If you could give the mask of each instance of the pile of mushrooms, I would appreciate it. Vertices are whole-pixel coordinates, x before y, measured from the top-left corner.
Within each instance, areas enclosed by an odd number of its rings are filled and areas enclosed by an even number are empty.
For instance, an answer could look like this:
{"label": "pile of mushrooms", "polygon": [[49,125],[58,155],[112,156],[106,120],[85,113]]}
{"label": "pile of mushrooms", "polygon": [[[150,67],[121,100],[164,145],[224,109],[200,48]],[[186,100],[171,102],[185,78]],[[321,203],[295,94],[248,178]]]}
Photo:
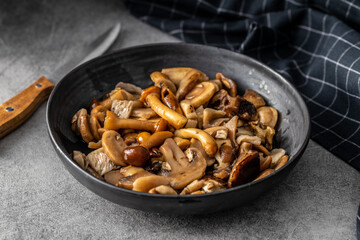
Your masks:
{"label": "pile of mushrooms", "polygon": [[89,110],[82,108],[72,118],[71,127],[74,133],[81,137],[93,151],[86,155],[79,151],[73,151],[72,156],[79,166],[98,178],[116,186],[132,190],[157,194],[201,194],[213,192],[237,186],[266,177],[286,164],[289,158],[281,148],[273,148],[273,139],[278,118],[278,111],[272,107],[267,106],[263,98],[256,91],[246,90],[243,96],[238,95],[236,83],[221,73],[216,74],[216,79],[212,80],[201,71],[191,68],[168,68],[158,72],[154,72],[149,76],[155,85],[142,89],[132,84],[121,82],[101,100],[92,100]]}

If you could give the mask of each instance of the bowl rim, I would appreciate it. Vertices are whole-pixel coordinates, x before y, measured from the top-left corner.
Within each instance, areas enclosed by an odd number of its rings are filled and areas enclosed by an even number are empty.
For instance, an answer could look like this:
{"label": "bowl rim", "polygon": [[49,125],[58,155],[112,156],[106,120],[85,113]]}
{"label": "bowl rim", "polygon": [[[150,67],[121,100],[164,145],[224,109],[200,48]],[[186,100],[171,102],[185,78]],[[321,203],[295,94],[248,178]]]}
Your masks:
{"label": "bowl rim", "polygon": [[[77,66],[61,78],[52,91],[47,102],[46,113],[46,122],[49,135],[55,149],[69,164],[82,174],[85,178],[90,179],[103,187],[108,188],[112,191],[118,191],[138,196],[156,198],[187,199],[198,198],[204,198],[216,195],[229,193],[254,186],[260,184],[285,170],[294,161],[301,156],[308,144],[310,137],[310,128],[311,128],[309,111],[299,91],[287,80],[277,72],[263,63],[243,54],[219,47],[199,44],[179,42],[176,43],[172,42],[166,42],[164,43],[154,43],[139,45],[118,49],[107,53],[85,62]],[[53,125],[50,121],[50,109],[53,99],[59,88],[66,80],[72,74],[85,66],[104,58],[108,58],[114,55],[120,54],[124,52],[141,49],[142,48],[178,46],[187,46],[199,48],[212,48],[230,54],[240,55],[244,59],[257,66],[262,68],[268,74],[275,76],[276,81],[280,81],[292,90],[294,96],[304,111],[301,111],[304,115],[305,120],[304,125],[304,129],[307,129],[305,140],[302,142],[300,147],[297,152],[289,157],[289,161],[284,166],[258,181],[246,183],[241,185],[223,190],[205,194],[187,195],[170,195],[154,194],[129,190],[124,188],[118,187],[97,178],[83,169],[71,158],[69,153],[63,151],[60,147],[61,143],[57,143],[55,136],[56,133]]]}

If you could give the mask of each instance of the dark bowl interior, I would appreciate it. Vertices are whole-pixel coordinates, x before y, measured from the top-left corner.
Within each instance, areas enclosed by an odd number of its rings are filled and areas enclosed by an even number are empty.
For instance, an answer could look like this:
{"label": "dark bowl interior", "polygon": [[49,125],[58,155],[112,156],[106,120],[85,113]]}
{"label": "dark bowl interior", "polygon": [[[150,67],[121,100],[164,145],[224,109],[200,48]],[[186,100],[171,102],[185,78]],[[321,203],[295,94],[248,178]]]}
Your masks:
{"label": "dark bowl interior", "polygon": [[[79,66],[64,77],[58,84],[52,93],[48,102],[47,115],[48,130],[53,144],[61,160],[70,173],[82,184],[92,191],[106,199],[127,207],[154,212],[172,214],[198,214],[214,212],[239,206],[256,198],[282,181],[286,177],[296,164],[304,151],[309,140],[310,122],[308,111],[304,102],[295,88],[277,73],[260,63],[246,56],[226,50],[208,46],[177,43],[153,44],[123,49],[97,58]],[[218,71],[237,82],[239,93],[243,94],[245,89],[253,89],[262,95],[268,104],[276,108],[279,112],[279,121],[277,126],[276,145],[283,147],[290,156],[289,162],[281,169],[261,180],[254,183],[250,183],[230,189],[209,194],[185,196],[170,196],[142,193],[119,188],[97,179],[83,170],[71,160],[70,153],[74,150],[78,150],[88,153],[87,146],[74,135],[70,128],[71,118],[77,110],[84,107],[88,108],[90,102],[94,97],[99,98],[114,88],[115,84],[120,81],[133,83],[143,88],[153,85],[148,75],[154,71],[169,67],[191,67],[201,70],[213,79]]]}

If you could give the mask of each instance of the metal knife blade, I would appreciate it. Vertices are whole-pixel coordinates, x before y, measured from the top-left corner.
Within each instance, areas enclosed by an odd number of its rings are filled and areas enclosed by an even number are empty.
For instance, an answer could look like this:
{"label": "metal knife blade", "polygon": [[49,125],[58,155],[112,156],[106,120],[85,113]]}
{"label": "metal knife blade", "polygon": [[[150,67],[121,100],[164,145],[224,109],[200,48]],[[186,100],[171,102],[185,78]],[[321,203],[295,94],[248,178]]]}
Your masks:
{"label": "metal knife blade", "polygon": [[[46,101],[55,85],[43,76],[36,81],[24,90],[1,105],[0,106],[0,139],[15,129],[27,120],[35,111],[45,99]],[[50,78],[53,82],[57,82],[68,72],[75,67],[91,59],[101,55],[107,51],[115,41],[120,32],[121,28],[120,22],[118,23],[91,43],[82,47],[77,56],[68,60],[54,71],[50,76]]]}

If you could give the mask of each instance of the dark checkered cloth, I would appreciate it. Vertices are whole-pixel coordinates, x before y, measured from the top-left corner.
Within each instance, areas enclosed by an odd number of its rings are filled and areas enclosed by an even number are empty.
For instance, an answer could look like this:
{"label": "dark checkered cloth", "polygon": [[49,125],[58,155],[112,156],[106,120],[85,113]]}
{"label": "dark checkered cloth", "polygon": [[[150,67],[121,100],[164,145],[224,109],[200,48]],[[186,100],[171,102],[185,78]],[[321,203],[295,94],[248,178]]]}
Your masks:
{"label": "dark checkered cloth", "polygon": [[253,57],[274,69],[295,85],[302,95],[309,109],[312,122],[312,138],[327,149],[359,170],[360,166],[360,0],[315,0],[311,1],[301,0],[185,0],[127,0],[126,4],[131,13],[150,24],[186,42],[199,43],[226,48]]}

